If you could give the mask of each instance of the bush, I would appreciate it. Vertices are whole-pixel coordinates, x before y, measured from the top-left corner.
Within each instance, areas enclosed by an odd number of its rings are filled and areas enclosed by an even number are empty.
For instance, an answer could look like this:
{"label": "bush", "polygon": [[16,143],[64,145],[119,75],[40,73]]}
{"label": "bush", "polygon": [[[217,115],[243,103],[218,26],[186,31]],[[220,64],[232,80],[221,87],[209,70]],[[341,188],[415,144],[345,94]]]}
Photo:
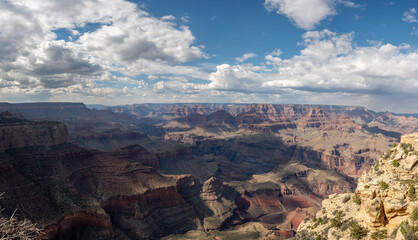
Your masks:
{"label": "bush", "polygon": [[365,236],[367,236],[367,230],[360,225],[357,221],[352,221],[350,224],[350,236],[355,239],[360,239]]}
{"label": "bush", "polygon": [[410,226],[408,223],[408,221],[403,221],[400,225],[400,230],[402,234],[403,235],[405,240],[414,240],[418,239],[415,233],[418,229],[418,227]]}
{"label": "bush", "polygon": [[389,186],[386,182],[382,181],[380,183],[381,188],[384,190],[388,188]]}
{"label": "bush", "polygon": [[353,202],[357,204],[358,205],[362,204],[361,203],[361,200],[356,192],[353,196]]}
{"label": "bush", "polygon": [[331,225],[331,226],[336,228],[340,228],[342,224],[342,219],[343,215],[344,215],[342,211],[337,211],[334,218],[330,219]]}
{"label": "bush", "polygon": [[344,203],[348,202],[348,201],[352,198],[348,195],[344,197],[342,201]]}
{"label": "bush", "polygon": [[411,199],[409,200],[414,200],[416,197],[416,190],[414,185],[412,184],[411,183],[408,191],[408,197]]}
{"label": "bush", "polygon": [[387,237],[387,230],[377,230],[377,231],[372,233],[371,236],[371,238],[375,240],[380,239],[386,239]]}
{"label": "bush", "polygon": [[314,239],[313,233],[310,232],[306,230],[301,230],[303,231],[299,231],[296,235],[294,239],[297,240],[310,240]]}
{"label": "bush", "polygon": [[396,147],[398,145],[395,143],[394,142],[393,147]]}
{"label": "bush", "polygon": [[367,189],[370,187],[369,185],[365,185],[364,188]]}
{"label": "bush", "polygon": [[389,158],[391,156],[392,152],[390,151],[389,151],[383,155],[383,159],[385,159],[385,160]]}
{"label": "bush", "polygon": [[416,221],[418,220],[418,207],[415,207],[413,210],[412,214],[411,215],[411,220]]}
{"label": "bush", "polygon": [[315,239],[316,240],[322,240],[325,238],[322,238],[320,234],[316,236]]}
{"label": "bush", "polygon": [[394,167],[399,167],[400,165],[400,164],[398,160],[394,160],[392,164]]}

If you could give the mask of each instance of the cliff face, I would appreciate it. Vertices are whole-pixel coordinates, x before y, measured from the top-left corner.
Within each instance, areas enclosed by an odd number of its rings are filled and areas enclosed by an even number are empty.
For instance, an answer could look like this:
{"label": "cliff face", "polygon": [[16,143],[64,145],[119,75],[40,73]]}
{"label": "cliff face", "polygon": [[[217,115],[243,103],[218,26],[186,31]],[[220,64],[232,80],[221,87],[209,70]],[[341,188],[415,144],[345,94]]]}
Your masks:
{"label": "cliff face", "polygon": [[[0,135],[2,139],[7,139],[12,142],[0,154],[0,192],[5,192],[4,198],[0,200],[0,205],[5,208],[5,214],[11,214],[14,209],[19,209],[19,216],[29,219],[43,227],[49,239],[111,239],[124,237],[128,239],[153,239],[176,233],[183,233],[190,230],[217,230],[229,226],[233,222],[240,224],[243,219],[237,218],[238,207],[236,201],[239,194],[235,189],[216,178],[211,178],[202,184],[199,179],[189,175],[162,175],[157,172],[159,168],[158,159],[164,162],[179,156],[190,156],[190,148],[184,148],[184,151],[168,153],[157,156],[138,145],[131,145],[108,152],[87,149],[68,143],[68,135],[63,124],[47,122],[34,122],[15,119],[9,114],[2,114],[2,128],[16,127],[13,134],[20,133],[16,137],[24,136],[24,144],[14,143],[14,135]],[[49,130],[47,137],[37,136]],[[59,130],[51,130],[53,126],[63,127]],[[6,130],[1,134],[10,134]]]}
{"label": "cliff face", "polygon": [[391,239],[416,239],[418,215],[418,203],[415,189],[418,187],[418,153],[415,149],[418,145],[418,133],[403,136],[400,144],[386,152],[383,156],[369,172],[364,172],[358,181],[358,185],[355,193],[351,193],[332,195],[322,203],[322,209],[317,214],[315,219],[304,223],[298,229],[300,236],[313,235],[320,235],[329,239],[349,239],[353,238],[376,239],[382,239],[389,235]]}
{"label": "cliff face", "polygon": [[0,113],[0,154],[8,149],[41,146],[49,146],[67,143],[68,141],[68,134],[66,126],[64,124],[56,122],[33,122],[15,119],[9,112]]}
{"label": "cliff face", "polygon": [[33,122],[15,119],[9,114],[1,114],[0,138],[2,142],[0,156],[0,192],[5,192],[4,198],[0,200],[0,205],[5,208],[4,214],[11,214],[14,209],[19,209],[18,213],[20,217],[30,219],[43,227],[49,239],[89,239],[93,238],[106,239],[123,236],[129,236],[133,239],[144,239],[157,238],[173,233],[182,233],[189,230],[205,228],[209,229],[218,228],[234,213],[234,191],[226,199],[223,193],[222,182],[201,184],[198,179],[189,175],[161,175],[155,171],[159,168],[157,157],[138,145],[130,145],[111,152],[101,152],[87,149],[68,143],[68,136],[64,124],[47,122]]}

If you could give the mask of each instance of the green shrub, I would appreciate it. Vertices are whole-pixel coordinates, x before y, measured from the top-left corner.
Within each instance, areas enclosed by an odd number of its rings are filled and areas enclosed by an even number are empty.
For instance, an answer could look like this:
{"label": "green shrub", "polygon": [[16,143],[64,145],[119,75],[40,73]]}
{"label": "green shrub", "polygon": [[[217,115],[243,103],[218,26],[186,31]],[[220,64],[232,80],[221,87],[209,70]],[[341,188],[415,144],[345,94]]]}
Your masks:
{"label": "green shrub", "polygon": [[372,233],[371,236],[371,238],[375,240],[380,239],[386,239],[387,237],[387,230],[377,230],[377,231]]}
{"label": "green shrub", "polygon": [[322,240],[325,238],[322,238],[320,234],[316,236],[315,239],[316,240]]}
{"label": "green shrub", "polygon": [[385,159],[385,160],[389,158],[391,156],[392,152],[390,151],[389,151],[383,155],[383,159]]}
{"label": "green shrub", "polygon": [[416,190],[414,185],[412,184],[411,183],[408,191],[408,197],[411,199],[409,200],[414,200],[416,197]]}
{"label": "green shrub", "polygon": [[384,190],[388,188],[389,186],[386,182],[382,181],[380,183],[381,188]]}
{"label": "green shrub", "polygon": [[396,147],[398,145],[395,143],[394,142],[393,147]]}
{"label": "green shrub", "polygon": [[342,201],[344,203],[348,202],[348,201],[352,198],[348,195],[344,197]]}
{"label": "green shrub", "polygon": [[361,203],[361,200],[356,192],[353,196],[353,202],[357,204],[358,205],[362,204]]}
{"label": "green shrub", "polygon": [[334,218],[330,219],[331,225],[331,226],[336,228],[340,228],[342,224],[342,218],[344,215],[342,211],[337,211]]}
{"label": "green shrub", "polygon": [[370,187],[369,185],[365,185],[364,188],[367,189]]}
{"label": "green shrub", "polygon": [[402,234],[406,240],[414,240],[418,239],[415,233],[418,229],[418,227],[416,226],[410,226],[408,223],[408,221],[403,221],[400,225],[400,230]]}
{"label": "green shrub", "polygon": [[411,215],[411,220],[416,221],[418,220],[418,207],[415,207],[413,210],[412,214]]}
{"label": "green shrub", "polygon": [[357,221],[352,221],[350,224],[350,236],[354,239],[360,239],[365,236],[367,236],[367,230],[360,225]]}
{"label": "green shrub", "polygon": [[394,160],[392,164],[394,167],[399,167],[400,165],[400,164],[398,160]]}
{"label": "green shrub", "polygon": [[383,170],[379,170],[379,172],[378,170],[376,174],[379,175],[381,175],[385,172]]}

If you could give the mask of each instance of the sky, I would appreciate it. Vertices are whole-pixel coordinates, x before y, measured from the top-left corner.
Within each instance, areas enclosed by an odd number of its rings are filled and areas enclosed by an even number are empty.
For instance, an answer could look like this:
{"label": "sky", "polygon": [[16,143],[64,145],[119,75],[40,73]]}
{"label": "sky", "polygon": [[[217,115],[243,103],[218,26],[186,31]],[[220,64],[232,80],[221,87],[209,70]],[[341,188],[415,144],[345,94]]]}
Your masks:
{"label": "sky", "polygon": [[418,0],[191,0],[0,0],[0,101],[11,102],[67,101],[111,105],[139,103],[205,102],[226,103],[290,103],[358,105],[377,111],[418,113]]}

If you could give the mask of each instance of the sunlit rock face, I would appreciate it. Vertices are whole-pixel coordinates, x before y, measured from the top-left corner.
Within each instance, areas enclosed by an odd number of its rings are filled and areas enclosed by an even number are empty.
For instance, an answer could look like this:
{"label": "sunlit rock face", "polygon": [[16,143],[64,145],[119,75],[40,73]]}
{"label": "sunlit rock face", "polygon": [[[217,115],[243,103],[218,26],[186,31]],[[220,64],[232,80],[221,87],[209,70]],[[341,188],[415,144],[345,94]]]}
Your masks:
{"label": "sunlit rock face", "polygon": [[[418,186],[418,169],[417,165],[418,161],[418,153],[416,150],[418,139],[418,133],[415,133],[402,136],[401,143],[388,150],[370,171],[364,172],[358,181],[358,186],[354,193],[336,194],[330,195],[329,199],[324,200],[322,204],[322,209],[318,212],[314,221],[309,221],[302,223],[298,230],[303,235],[316,232],[329,239],[350,239],[350,234],[353,235],[353,230],[342,230],[337,227],[335,223],[337,219],[341,225],[346,225],[354,221],[358,222],[363,229],[365,239],[371,239],[373,235],[383,231],[397,239],[411,239],[411,235],[416,235],[416,229],[407,227],[416,225],[418,210],[418,201],[415,190]],[[342,217],[336,219],[336,214]]]}

